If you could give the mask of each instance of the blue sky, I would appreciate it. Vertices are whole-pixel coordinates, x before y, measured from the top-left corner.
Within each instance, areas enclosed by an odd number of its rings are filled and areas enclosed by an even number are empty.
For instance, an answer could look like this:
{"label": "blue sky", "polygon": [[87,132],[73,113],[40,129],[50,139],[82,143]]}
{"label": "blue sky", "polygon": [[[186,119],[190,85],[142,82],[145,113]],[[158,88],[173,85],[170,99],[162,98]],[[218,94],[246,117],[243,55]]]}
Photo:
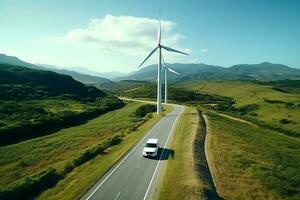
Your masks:
{"label": "blue sky", "polygon": [[[17,56],[26,61],[34,63],[40,63],[66,67],[81,66],[102,72],[109,71],[120,71],[127,72],[135,70],[142,60],[155,45],[158,13],[159,7],[162,12],[163,43],[172,47],[188,52],[190,56],[175,55],[166,51],[164,55],[166,62],[206,63],[228,67],[235,64],[250,63],[258,63],[266,61],[285,64],[294,67],[300,68],[300,1],[296,0],[238,0],[194,0],[184,1],[174,0],[148,1],[132,0],[128,1],[88,0],[0,0],[0,53]],[[146,65],[156,63],[156,56],[148,61]]]}

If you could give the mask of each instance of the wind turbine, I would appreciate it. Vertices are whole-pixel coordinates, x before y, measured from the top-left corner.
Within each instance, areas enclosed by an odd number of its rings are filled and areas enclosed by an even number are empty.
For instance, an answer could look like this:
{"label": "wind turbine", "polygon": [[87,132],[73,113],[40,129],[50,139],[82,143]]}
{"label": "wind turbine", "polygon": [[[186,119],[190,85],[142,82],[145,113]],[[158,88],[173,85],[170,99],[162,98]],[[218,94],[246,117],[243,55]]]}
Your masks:
{"label": "wind turbine", "polygon": [[166,66],[165,62],[162,56],[161,57],[162,59],[163,69],[165,77],[165,104],[167,104],[167,95],[168,97],[167,92],[167,75],[168,71],[169,71],[177,75],[181,75],[179,73],[173,70]]}
{"label": "wind turbine", "polygon": [[162,55],[162,49],[172,52],[178,53],[186,55],[189,55],[185,53],[171,48],[161,45],[161,20],[159,17],[158,32],[158,42],[157,46],[153,49],[143,62],[140,64],[138,68],[142,66],[148,58],[150,58],[152,54],[158,50],[158,67],[157,74],[158,72],[157,79],[157,114],[161,113],[161,103],[162,95],[161,97],[162,92],[161,79],[161,73]]}

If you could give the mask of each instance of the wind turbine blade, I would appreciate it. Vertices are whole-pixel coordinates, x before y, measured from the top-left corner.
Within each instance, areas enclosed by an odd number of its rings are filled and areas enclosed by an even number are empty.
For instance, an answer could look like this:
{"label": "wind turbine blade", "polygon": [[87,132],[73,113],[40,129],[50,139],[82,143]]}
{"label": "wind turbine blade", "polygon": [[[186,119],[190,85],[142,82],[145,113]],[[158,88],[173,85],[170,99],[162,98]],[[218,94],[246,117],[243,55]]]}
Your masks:
{"label": "wind turbine blade", "polygon": [[162,72],[167,68],[164,60],[162,54],[161,57],[163,66],[162,71]]}
{"label": "wind turbine blade", "polygon": [[179,73],[167,67],[167,68],[169,71],[178,75],[181,75]]}
{"label": "wind turbine blade", "polygon": [[173,52],[180,53],[186,55],[187,55],[189,54],[176,50],[169,47],[163,46],[161,45],[162,48],[168,51]]}
{"label": "wind turbine blade", "polygon": [[151,51],[151,52],[141,64],[140,64],[138,68],[142,66],[149,57],[158,49],[158,45],[156,48]]}
{"label": "wind turbine blade", "polygon": [[159,9],[159,18],[158,31],[158,44],[162,43],[161,42],[161,14]]}

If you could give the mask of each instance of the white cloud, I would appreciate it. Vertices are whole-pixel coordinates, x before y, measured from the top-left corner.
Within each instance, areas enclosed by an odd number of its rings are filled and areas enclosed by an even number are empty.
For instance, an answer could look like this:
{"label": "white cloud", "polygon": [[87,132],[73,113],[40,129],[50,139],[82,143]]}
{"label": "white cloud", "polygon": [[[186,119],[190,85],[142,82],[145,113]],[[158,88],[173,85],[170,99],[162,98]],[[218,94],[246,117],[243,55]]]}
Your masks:
{"label": "white cloud", "polygon": [[[65,36],[51,37],[50,40],[53,41],[68,42],[74,44],[87,46],[96,49],[108,52],[123,52],[132,55],[146,55],[150,49],[153,49],[157,43],[157,33],[158,21],[155,19],[132,17],[134,16],[119,16],[107,15],[103,18],[91,20],[87,28],[70,30]],[[168,46],[191,53],[191,49],[178,48],[178,42],[185,37],[178,33],[172,33],[176,25],[176,22],[162,20],[162,43]]]}

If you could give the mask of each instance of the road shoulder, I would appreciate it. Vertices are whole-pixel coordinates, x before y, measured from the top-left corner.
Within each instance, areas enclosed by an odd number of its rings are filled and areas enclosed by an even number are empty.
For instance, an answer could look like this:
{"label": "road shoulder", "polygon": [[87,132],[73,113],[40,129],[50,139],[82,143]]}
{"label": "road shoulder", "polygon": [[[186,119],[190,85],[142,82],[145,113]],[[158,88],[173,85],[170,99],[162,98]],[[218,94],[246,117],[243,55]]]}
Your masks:
{"label": "road shoulder", "polygon": [[173,156],[170,157],[160,183],[157,199],[199,199],[199,197],[203,196],[204,184],[200,181],[197,170],[197,161],[194,156],[194,149],[196,134],[197,136],[199,117],[196,108],[185,107],[185,111],[182,115],[178,123],[176,131],[173,136],[173,140],[170,147],[174,152]]}

